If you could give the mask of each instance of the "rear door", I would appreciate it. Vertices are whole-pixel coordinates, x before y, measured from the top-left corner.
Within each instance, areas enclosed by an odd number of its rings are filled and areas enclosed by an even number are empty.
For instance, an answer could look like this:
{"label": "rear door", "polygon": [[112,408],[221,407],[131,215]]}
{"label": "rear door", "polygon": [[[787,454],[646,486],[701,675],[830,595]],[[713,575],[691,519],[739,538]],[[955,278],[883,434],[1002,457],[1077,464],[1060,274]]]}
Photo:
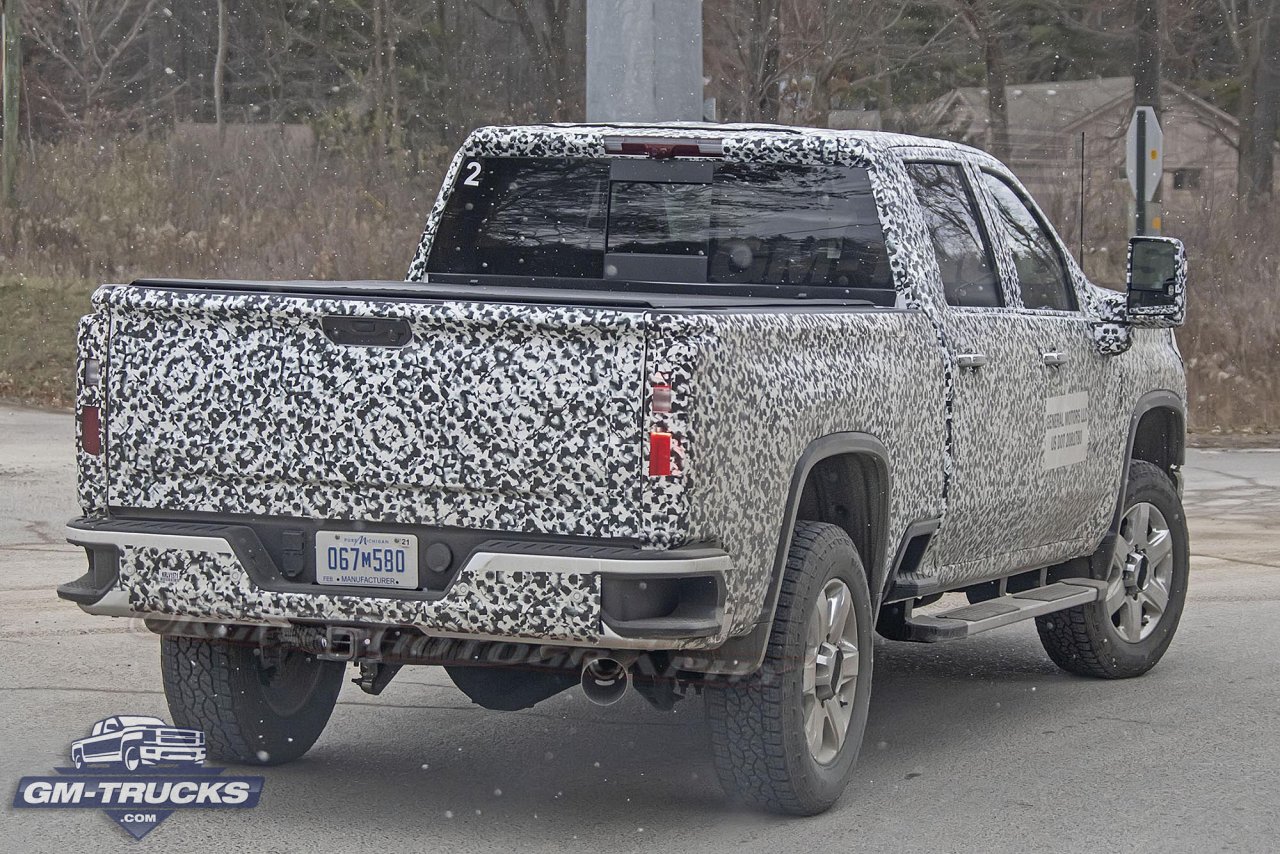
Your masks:
{"label": "rear door", "polygon": [[1000,281],[994,248],[985,228],[967,172],[960,163],[937,161],[907,163],[907,170],[926,218],[947,302],[943,315],[944,336],[955,361],[951,438],[953,459],[948,488],[946,516],[933,544],[947,579],[977,578],[992,572],[993,557],[1024,548],[1030,519],[1026,503],[1025,472],[1033,465],[1033,426],[1038,427],[1039,377],[1024,357],[1024,344],[1015,333],[1019,315],[1007,299],[1005,282]]}

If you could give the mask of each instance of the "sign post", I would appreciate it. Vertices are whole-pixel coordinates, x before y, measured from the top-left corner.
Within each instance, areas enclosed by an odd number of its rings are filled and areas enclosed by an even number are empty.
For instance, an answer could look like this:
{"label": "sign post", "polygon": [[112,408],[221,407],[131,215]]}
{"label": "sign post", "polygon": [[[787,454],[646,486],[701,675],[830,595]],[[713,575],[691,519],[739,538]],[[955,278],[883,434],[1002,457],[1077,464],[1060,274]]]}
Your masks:
{"label": "sign post", "polygon": [[1154,109],[1149,106],[1140,106],[1135,109],[1126,137],[1126,174],[1135,197],[1135,235],[1160,234],[1160,222],[1159,204],[1151,204],[1159,186],[1163,172],[1163,133]]}

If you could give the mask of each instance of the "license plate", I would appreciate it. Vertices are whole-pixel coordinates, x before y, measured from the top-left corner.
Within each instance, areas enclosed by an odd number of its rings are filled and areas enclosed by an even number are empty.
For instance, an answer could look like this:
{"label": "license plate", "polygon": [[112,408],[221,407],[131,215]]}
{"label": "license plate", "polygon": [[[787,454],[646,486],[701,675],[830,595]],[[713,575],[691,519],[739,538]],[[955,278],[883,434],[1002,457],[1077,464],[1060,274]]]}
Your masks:
{"label": "license plate", "polygon": [[417,536],[368,532],[321,531],[316,533],[316,583],[323,584],[416,589],[418,583]]}

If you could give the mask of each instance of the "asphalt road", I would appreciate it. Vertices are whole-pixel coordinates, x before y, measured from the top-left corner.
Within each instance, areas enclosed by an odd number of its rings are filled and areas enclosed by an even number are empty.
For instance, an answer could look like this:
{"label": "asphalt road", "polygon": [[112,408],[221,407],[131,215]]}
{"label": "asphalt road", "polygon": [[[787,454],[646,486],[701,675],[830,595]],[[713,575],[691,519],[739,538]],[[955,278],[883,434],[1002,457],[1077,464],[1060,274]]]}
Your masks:
{"label": "asphalt road", "polygon": [[[1280,451],[1192,451],[1187,474],[1194,557],[1190,597],[1179,633],[1161,665],[1141,679],[1110,683],[1065,676],[1048,661],[1028,623],[937,647],[878,643],[872,709],[860,766],[844,799],[825,816],[800,820],[761,816],[727,807],[714,778],[698,699],[661,714],[634,697],[611,709],[597,709],[573,690],[524,713],[495,713],[472,707],[439,670],[407,668],[381,697],[369,697],[348,684],[324,737],[306,758],[290,766],[267,770],[262,804],[253,812],[180,812],[138,843],[98,811],[7,811],[0,851],[124,850],[525,852],[546,851],[776,852],[861,851],[1280,851]],[[53,596],[53,586],[82,573],[83,555],[62,542],[61,524],[75,513],[69,417],[0,407],[0,784],[13,792],[19,777],[67,764],[67,745],[97,719],[114,714],[168,715],[160,685],[156,638],[128,622],[89,617]]]}

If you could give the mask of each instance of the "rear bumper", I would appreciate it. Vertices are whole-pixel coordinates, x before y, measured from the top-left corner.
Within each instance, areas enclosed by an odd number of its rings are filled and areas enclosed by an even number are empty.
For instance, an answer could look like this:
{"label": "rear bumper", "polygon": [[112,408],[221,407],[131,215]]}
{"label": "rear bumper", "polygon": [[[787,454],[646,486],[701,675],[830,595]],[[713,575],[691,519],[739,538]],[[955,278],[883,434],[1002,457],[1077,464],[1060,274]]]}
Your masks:
{"label": "rear bumper", "polygon": [[466,555],[443,590],[396,590],[325,586],[284,576],[252,526],[204,522],[85,518],[72,521],[67,528],[67,540],[86,549],[91,567],[81,578],[60,586],[57,593],[92,614],[265,626],[310,623],[409,627],[429,636],[503,640],[618,649],[712,649],[726,641],[725,578],[731,560],[723,550],[704,547],[655,550],[564,541],[523,542],[509,539],[480,542]]}

